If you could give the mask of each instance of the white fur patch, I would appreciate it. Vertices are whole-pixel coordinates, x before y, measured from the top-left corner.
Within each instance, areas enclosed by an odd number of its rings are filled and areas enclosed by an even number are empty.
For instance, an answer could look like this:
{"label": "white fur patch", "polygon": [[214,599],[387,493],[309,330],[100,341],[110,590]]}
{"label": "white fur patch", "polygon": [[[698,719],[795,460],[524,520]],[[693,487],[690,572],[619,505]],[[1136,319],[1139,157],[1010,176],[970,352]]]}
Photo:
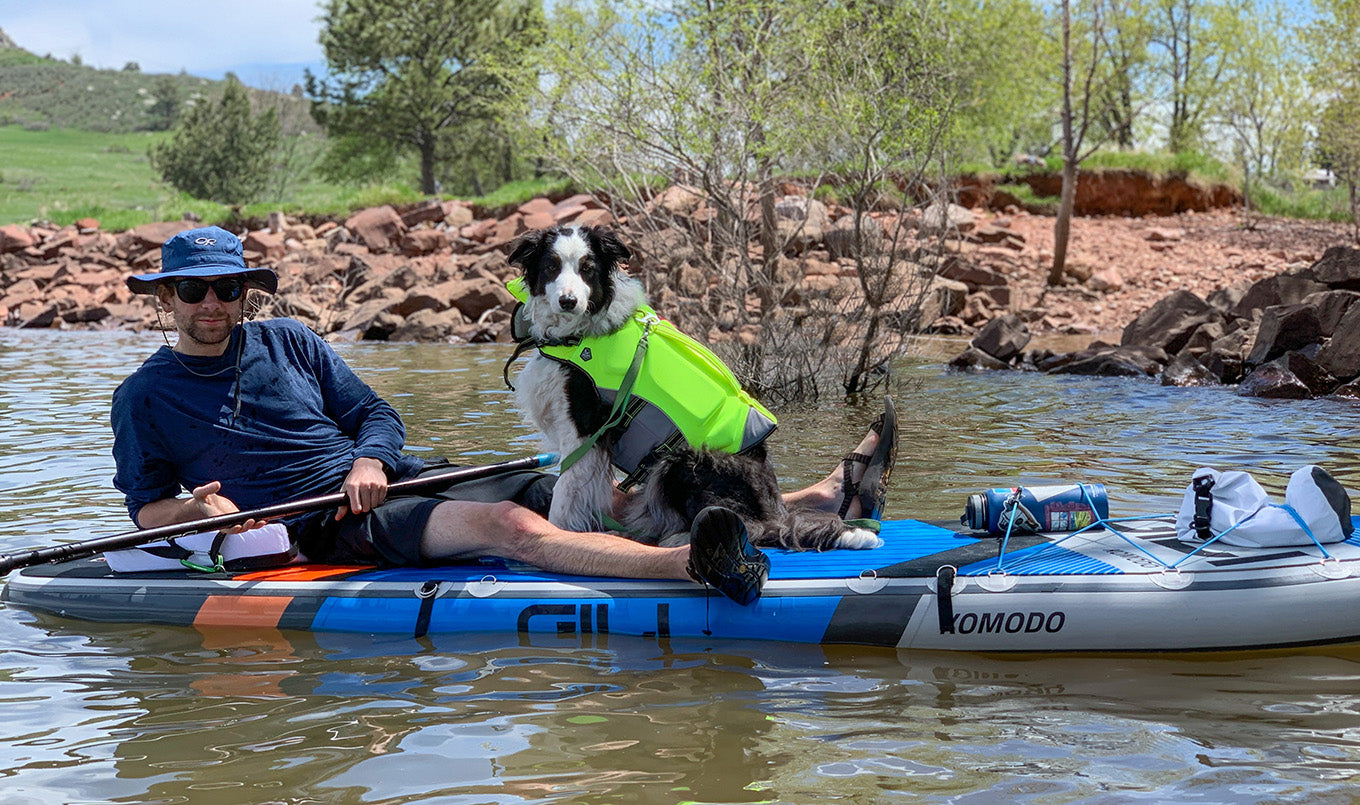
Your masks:
{"label": "white fur patch", "polygon": [[836,547],[846,549],[873,549],[883,545],[883,540],[872,531],[862,528],[849,528],[844,531],[837,540]]}

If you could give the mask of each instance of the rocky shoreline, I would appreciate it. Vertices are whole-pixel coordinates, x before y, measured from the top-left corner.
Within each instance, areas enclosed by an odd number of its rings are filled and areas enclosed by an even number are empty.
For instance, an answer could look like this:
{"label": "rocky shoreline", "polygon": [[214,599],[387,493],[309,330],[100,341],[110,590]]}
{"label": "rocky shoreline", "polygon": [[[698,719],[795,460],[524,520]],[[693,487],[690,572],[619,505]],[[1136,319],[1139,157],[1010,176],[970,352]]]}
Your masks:
{"label": "rocky shoreline", "polygon": [[1125,325],[1118,345],[1097,341],[1081,351],[1057,354],[1044,350],[1024,351],[1031,337],[1025,322],[1010,314],[992,320],[949,365],[960,370],[1022,369],[1061,374],[1158,377],[1164,386],[1236,385],[1238,395],[1277,399],[1310,399],[1329,395],[1360,399],[1360,303],[1360,249],[1335,245],[1313,264],[1253,282],[1242,281],[1202,297],[1182,289],[1170,293]]}
{"label": "rocky shoreline", "polygon": [[[1228,212],[1182,213],[1173,218],[1076,218],[1065,284],[1045,286],[1053,220],[991,198],[986,202],[1002,209],[950,207],[933,213],[948,225],[946,258],[926,295],[926,332],[976,337],[971,348],[952,362],[958,368],[1025,368],[1055,372],[1157,376],[1170,384],[1225,383],[1259,396],[1296,397],[1355,393],[1360,369],[1360,264],[1338,225],[1258,221],[1248,227]],[[511,242],[524,231],[561,224],[614,225],[645,254],[666,254],[588,195],[537,199],[498,214],[481,213],[463,202],[432,200],[400,208],[385,206],[362,210],[341,221],[294,221],[279,213],[241,233],[249,265],[273,265],[281,276],[278,294],[258,300],[257,317],[293,316],[329,339],[456,342],[507,342],[513,301],[503,284],[515,274],[505,258]],[[161,327],[149,298],[131,295],[123,280],[130,273],[157,270],[160,244],[195,221],[160,222],[113,234],[87,218],[69,227],[0,225],[0,321],[10,327],[144,330]],[[855,286],[855,261],[844,253],[851,220],[848,209],[819,202],[792,185],[777,207],[782,223],[798,231],[781,260],[781,274],[793,277],[797,296],[835,294]],[[685,265],[652,265],[641,255],[630,268],[636,274],[675,274],[668,283],[688,299],[701,298],[716,279]],[[1106,335],[1123,327],[1117,344],[1100,339],[1076,353],[1024,352],[1030,333]],[[700,226],[705,212],[691,189],[676,185],[656,195],[655,206],[683,226]],[[924,242],[931,211],[888,211],[872,213],[887,232],[904,219]],[[740,336],[716,327],[698,336],[715,343]],[[675,292],[656,302],[664,316]]]}

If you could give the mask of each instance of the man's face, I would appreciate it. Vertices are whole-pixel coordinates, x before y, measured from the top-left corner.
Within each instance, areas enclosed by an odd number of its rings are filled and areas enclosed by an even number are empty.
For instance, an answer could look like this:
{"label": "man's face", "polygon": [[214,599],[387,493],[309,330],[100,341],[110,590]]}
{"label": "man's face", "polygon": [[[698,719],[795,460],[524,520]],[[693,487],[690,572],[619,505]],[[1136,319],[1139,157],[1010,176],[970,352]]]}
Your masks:
{"label": "man's face", "polygon": [[225,351],[232,329],[242,321],[245,292],[241,276],[194,278],[163,282],[158,288],[158,297],[165,310],[171,313],[180,337],[175,349],[183,354],[212,356],[221,354]]}

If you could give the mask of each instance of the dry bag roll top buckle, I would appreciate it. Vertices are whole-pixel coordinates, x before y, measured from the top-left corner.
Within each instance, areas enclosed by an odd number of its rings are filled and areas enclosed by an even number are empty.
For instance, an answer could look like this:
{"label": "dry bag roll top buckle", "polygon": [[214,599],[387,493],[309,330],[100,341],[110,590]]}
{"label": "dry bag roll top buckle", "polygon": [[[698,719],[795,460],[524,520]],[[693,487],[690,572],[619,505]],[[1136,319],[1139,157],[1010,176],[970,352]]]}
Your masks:
{"label": "dry bag roll top buckle", "polygon": [[1192,521],[1192,525],[1200,539],[1207,542],[1214,537],[1210,527],[1213,499],[1211,490],[1215,483],[1214,479],[1208,475],[1203,475],[1192,479],[1195,509]]}

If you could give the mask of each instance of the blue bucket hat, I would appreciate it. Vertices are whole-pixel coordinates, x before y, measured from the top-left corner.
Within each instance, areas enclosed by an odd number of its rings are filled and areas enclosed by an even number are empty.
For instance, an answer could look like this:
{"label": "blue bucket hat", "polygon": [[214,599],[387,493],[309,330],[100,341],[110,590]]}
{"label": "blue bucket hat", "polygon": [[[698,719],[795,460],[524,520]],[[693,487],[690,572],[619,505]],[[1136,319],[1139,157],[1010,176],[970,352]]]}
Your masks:
{"label": "blue bucket hat", "polygon": [[152,294],[159,283],[194,277],[214,277],[244,274],[246,286],[273,294],[277,288],[277,275],[271,268],[248,268],[244,262],[242,242],[234,235],[221,227],[211,226],[183,231],[168,239],[162,246],[161,270],[156,273],[129,276],[125,282],[134,293]]}

